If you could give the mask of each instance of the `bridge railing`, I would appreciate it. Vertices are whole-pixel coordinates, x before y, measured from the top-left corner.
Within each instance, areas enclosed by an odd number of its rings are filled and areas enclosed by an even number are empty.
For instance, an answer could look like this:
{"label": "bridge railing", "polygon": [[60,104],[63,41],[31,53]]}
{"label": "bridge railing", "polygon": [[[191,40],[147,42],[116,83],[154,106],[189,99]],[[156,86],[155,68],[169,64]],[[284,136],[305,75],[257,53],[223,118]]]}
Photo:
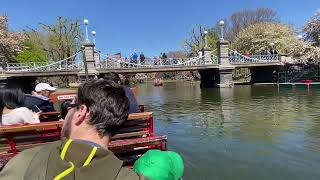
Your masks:
{"label": "bridge railing", "polygon": [[267,63],[276,62],[280,62],[280,55],[276,54],[264,55],[254,55],[246,56],[241,54],[236,51],[229,49],[228,54],[229,58],[229,62],[232,64],[248,64],[253,63],[251,64],[258,63]]}
{"label": "bridge railing", "polygon": [[28,63],[7,63],[5,69],[7,71],[26,71],[40,66],[44,66],[50,64],[46,62],[30,62]]}
{"label": "bridge railing", "polygon": [[82,52],[80,51],[78,52],[72,56],[59,61],[53,62],[40,62],[20,63],[7,63],[4,70],[6,72],[30,72],[49,71],[61,71],[72,70],[76,70],[81,68],[75,61],[76,56]]}
{"label": "bridge railing", "polygon": [[[113,69],[134,68],[158,68],[167,67],[188,66],[192,66],[207,65],[218,64],[218,61],[216,56],[211,54],[208,54],[204,56],[200,57],[196,57],[185,59],[174,58],[160,59],[156,59],[147,61],[144,63],[139,62],[141,61],[127,60],[123,59],[119,58],[119,59],[111,57],[107,55],[100,53],[100,55],[105,61],[97,65],[98,70],[99,69]],[[212,56],[211,61],[205,61],[209,58],[205,58],[205,56]]]}

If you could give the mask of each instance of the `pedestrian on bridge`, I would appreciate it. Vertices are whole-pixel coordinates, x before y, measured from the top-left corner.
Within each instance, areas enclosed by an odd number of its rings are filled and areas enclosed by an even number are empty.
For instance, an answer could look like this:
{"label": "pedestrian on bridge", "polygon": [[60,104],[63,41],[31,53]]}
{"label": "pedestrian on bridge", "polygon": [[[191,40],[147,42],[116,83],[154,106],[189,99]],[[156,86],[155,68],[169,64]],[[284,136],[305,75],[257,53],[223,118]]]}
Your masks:
{"label": "pedestrian on bridge", "polygon": [[138,55],[135,51],[132,55],[134,63],[137,64],[138,60]]}
{"label": "pedestrian on bridge", "polygon": [[163,60],[162,64],[167,65],[168,65],[167,58],[167,57],[166,53],[163,53],[162,56],[162,62]]}
{"label": "pedestrian on bridge", "polygon": [[143,53],[144,52],[141,52],[140,57],[140,62],[143,66],[145,63],[145,57]]}
{"label": "pedestrian on bridge", "polygon": [[278,53],[273,47],[270,51],[270,54],[273,55],[277,55]]}

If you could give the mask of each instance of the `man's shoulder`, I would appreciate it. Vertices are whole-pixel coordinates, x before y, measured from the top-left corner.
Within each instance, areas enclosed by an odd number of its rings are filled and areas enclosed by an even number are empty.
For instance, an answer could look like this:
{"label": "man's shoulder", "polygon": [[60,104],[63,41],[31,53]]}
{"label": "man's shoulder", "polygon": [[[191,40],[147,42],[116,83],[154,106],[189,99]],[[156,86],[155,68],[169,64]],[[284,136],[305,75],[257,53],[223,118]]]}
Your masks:
{"label": "man's shoulder", "polygon": [[28,105],[38,105],[43,104],[49,102],[48,100],[45,100],[41,98],[34,96],[30,95],[26,95],[25,98],[25,104]]}
{"label": "man's shoulder", "polygon": [[11,159],[5,166],[0,173],[0,180],[9,179],[13,179],[22,180],[27,169],[35,155],[39,152],[42,147],[39,147],[41,146],[26,150],[20,153]]}
{"label": "man's shoulder", "polygon": [[11,163],[30,162],[40,151],[45,151],[50,152],[52,148],[58,144],[61,144],[61,141],[55,141],[57,142],[53,142],[43,145],[28,149],[21,152],[12,158],[8,163],[8,164]]}
{"label": "man's shoulder", "polygon": [[21,159],[21,160],[26,158],[30,158],[32,157],[44,147],[42,146],[36,146],[38,147],[31,148],[23,151],[16,155],[12,160],[15,159]]}
{"label": "man's shoulder", "polygon": [[55,145],[61,143],[61,141],[57,141],[57,142],[50,143],[42,146],[39,146],[25,150],[21,152],[10,160],[3,169],[0,173],[0,180],[10,179],[23,180],[28,172],[33,172],[42,170],[47,167],[46,166],[42,166],[40,165],[46,163],[46,159],[48,159],[50,153],[53,147],[57,146]]}

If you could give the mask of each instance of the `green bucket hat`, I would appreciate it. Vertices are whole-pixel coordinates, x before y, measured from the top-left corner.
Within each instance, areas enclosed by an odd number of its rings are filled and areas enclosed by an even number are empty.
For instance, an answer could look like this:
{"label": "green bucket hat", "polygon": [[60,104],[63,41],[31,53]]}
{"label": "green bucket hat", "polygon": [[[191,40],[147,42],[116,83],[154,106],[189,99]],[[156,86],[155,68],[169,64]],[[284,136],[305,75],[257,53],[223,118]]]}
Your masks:
{"label": "green bucket hat", "polygon": [[137,173],[149,178],[151,180],[179,180],[182,178],[184,171],[184,167],[183,160],[179,154],[175,152],[170,151],[150,150],[149,150],[136,161],[134,165],[133,170]]}

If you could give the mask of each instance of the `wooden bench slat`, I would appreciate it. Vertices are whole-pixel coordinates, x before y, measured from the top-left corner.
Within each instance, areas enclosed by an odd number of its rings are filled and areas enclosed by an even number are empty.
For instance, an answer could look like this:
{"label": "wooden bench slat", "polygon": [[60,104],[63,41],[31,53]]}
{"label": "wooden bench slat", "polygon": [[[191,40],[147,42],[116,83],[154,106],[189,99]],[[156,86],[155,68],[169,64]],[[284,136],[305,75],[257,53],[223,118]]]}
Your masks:
{"label": "wooden bench slat", "polygon": [[25,125],[8,126],[4,126],[0,127],[0,133],[13,132],[21,132],[31,130],[42,129],[47,128],[51,128],[62,127],[63,123],[63,121],[56,121],[54,122],[48,122],[35,124]]}
{"label": "wooden bench slat", "polygon": [[[138,146],[144,146],[156,144],[161,142],[162,143],[165,141],[167,141],[167,136],[163,135],[165,136],[157,136],[141,138],[137,138],[128,140],[121,140],[111,141],[109,144],[109,146],[110,150],[114,150],[124,148],[122,147],[127,146],[127,148],[131,148],[134,144],[134,146],[140,145]],[[39,143],[22,145],[16,146],[19,151],[25,150],[26,149],[35,147],[51,143],[52,142],[48,142],[44,143]],[[1,152],[4,153],[4,151],[8,151],[8,153],[11,149],[8,147],[4,147],[6,148],[1,148],[0,151]],[[0,154],[1,157],[1,153]]]}
{"label": "wooden bench slat", "polygon": [[136,132],[126,133],[118,134],[116,135],[111,138],[112,140],[124,138],[135,137],[140,136],[142,137],[144,135],[148,135],[149,132],[147,131],[140,131]]}
{"label": "wooden bench slat", "polygon": [[[63,121],[54,121],[52,122],[45,122],[36,124],[24,125],[8,126],[4,126],[0,127],[0,133],[7,132],[16,132],[29,130],[36,129],[47,128],[54,127],[59,126],[57,127],[62,127],[63,123]],[[128,120],[138,120],[152,117],[152,112],[144,112],[142,113],[134,113],[129,115]]]}
{"label": "wooden bench slat", "polygon": [[132,127],[129,127],[121,129],[119,133],[117,134],[126,133],[138,131],[143,131],[147,129],[149,127],[147,126],[136,126]]}
{"label": "wooden bench slat", "polygon": [[129,120],[141,119],[153,117],[152,116],[153,113],[151,112],[144,112],[142,113],[135,113],[129,114],[128,119]]}
{"label": "wooden bench slat", "polygon": [[142,138],[138,138],[127,140],[122,140],[114,141],[110,142],[108,146],[110,150],[111,150],[115,153],[119,151],[131,150],[135,148],[141,147],[141,148],[152,145],[159,145],[162,143],[166,145],[167,140],[167,136],[163,135],[164,136],[157,136]]}

